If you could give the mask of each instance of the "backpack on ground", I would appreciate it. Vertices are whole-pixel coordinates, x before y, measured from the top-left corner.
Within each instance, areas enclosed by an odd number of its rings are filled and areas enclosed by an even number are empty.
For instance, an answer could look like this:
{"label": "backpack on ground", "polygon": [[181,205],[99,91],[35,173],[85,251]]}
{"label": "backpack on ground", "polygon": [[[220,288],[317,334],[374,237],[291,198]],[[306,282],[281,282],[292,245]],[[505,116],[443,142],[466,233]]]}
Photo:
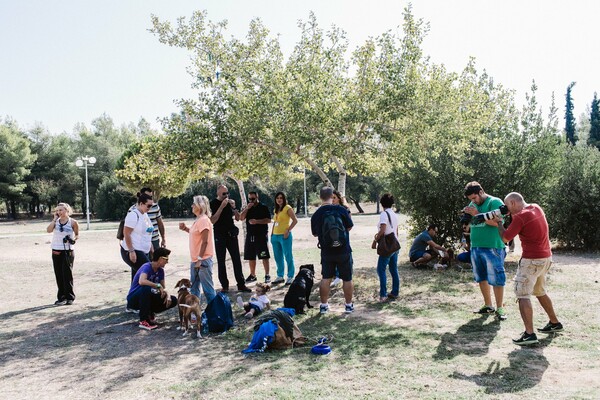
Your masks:
{"label": "backpack on ground", "polygon": [[[125,217],[120,221],[117,232],[116,237],[119,240],[123,240],[124,238],[124,225],[126,217],[131,211],[128,211]],[[138,213],[135,213],[138,219],[139,222],[139,217]]]}
{"label": "backpack on ground", "polygon": [[323,221],[321,229],[321,235],[322,243],[319,243],[319,247],[322,248],[338,249],[344,247],[347,241],[347,233],[341,214],[333,209],[331,210],[325,210],[323,217]]}
{"label": "backpack on ground", "polygon": [[207,306],[203,313],[202,320],[205,316],[208,323],[208,331],[216,333],[224,332],[233,327],[234,323],[233,314],[230,300],[229,300],[228,296],[220,292],[218,292],[211,302]]}

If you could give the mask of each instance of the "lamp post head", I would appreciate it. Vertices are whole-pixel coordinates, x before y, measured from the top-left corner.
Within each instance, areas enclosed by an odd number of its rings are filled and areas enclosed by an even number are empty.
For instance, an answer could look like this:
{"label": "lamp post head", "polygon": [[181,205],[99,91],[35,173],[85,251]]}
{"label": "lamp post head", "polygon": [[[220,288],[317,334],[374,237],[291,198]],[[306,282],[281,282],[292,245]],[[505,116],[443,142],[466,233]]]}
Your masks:
{"label": "lamp post head", "polygon": [[75,163],[77,167],[81,167],[85,164],[84,163],[81,159],[77,159]]}
{"label": "lamp post head", "polygon": [[91,165],[95,164],[97,160],[96,159],[96,158],[92,156],[93,157],[89,157],[88,159],[88,163]]}

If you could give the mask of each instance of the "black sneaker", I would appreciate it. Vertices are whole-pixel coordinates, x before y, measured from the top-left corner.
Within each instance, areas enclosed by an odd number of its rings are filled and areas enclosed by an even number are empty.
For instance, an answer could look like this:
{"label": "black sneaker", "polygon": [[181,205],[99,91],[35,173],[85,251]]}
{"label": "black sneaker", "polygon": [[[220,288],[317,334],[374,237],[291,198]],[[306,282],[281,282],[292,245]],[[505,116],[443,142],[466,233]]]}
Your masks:
{"label": "black sneaker", "polygon": [[523,332],[520,338],[516,339],[513,339],[513,343],[520,346],[535,344],[539,342],[535,333],[528,334],[525,332]]}
{"label": "black sneaker", "polygon": [[248,283],[252,282],[257,281],[257,279],[255,275],[250,275],[246,278],[245,282]]}
{"label": "black sneaker", "polygon": [[244,287],[238,287],[238,292],[244,292],[248,293],[252,292],[252,290],[246,286],[242,286]]}
{"label": "black sneaker", "polygon": [[496,310],[492,307],[485,305],[475,312],[474,310],[474,313],[479,314],[491,314],[495,313]]}
{"label": "black sneaker", "polygon": [[563,331],[563,326],[559,321],[558,323],[554,323],[548,322],[544,327],[540,328],[537,329],[538,332],[543,333],[549,334],[550,333],[559,332]]}
{"label": "black sneaker", "polygon": [[271,279],[270,275],[265,275],[265,284],[267,284],[271,283]]}
{"label": "black sneaker", "polygon": [[67,304],[67,300],[58,300],[53,304],[57,306],[62,306]]}

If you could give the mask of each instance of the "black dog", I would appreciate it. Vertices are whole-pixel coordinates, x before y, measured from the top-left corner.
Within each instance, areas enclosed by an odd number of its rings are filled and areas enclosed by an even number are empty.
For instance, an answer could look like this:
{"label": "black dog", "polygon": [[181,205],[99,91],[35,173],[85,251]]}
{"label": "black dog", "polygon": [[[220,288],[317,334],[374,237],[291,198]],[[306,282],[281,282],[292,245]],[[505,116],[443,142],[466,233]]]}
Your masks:
{"label": "black dog", "polygon": [[301,265],[299,271],[284,298],[284,307],[289,308],[294,308],[297,314],[304,314],[304,304],[309,308],[313,308],[309,302],[309,298],[314,282],[314,264],[308,264],[306,265]]}

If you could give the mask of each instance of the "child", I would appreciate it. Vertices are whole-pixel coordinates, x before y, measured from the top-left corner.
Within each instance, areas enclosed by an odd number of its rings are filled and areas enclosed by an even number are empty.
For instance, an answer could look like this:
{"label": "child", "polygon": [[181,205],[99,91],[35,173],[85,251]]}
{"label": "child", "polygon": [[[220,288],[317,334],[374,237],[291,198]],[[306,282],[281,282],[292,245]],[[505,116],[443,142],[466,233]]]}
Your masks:
{"label": "child", "polygon": [[270,289],[270,285],[265,283],[257,283],[255,290],[255,295],[253,295],[247,303],[244,303],[241,296],[237,296],[237,305],[242,308],[246,311],[245,317],[249,319],[258,314],[270,305],[270,301],[266,294]]}

